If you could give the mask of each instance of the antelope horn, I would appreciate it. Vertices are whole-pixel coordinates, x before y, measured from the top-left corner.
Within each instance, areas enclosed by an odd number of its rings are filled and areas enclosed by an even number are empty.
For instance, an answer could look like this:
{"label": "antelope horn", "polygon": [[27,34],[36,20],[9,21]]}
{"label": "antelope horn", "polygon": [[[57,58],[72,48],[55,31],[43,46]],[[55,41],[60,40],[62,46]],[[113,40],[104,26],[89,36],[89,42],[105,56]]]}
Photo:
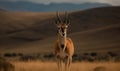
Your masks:
{"label": "antelope horn", "polygon": [[58,10],[56,13],[57,17],[57,19],[60,23],[61,21],[60,16]]}
{"label": "antelope horn", "polygon": [[67,25],[71,22],[70,21],[68,17],[68,13],[66,12],[65,12],[65,22]]}

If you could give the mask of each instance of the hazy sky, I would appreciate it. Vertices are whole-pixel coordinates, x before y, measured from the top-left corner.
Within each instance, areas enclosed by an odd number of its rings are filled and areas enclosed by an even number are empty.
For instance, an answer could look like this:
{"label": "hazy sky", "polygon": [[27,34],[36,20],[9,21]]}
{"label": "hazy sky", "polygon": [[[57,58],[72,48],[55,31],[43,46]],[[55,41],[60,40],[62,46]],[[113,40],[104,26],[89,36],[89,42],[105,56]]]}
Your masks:
{"label": "hazy sky", "polygon": [[54,2],[59,3],[63,2],[76,3],[80,3],[89,2],[93,2],[106,3],[114,5],[119,5],[120,7],[120,0],[3,0],[6,1],[29,1],[39,3],[50,4],[48,3]]}

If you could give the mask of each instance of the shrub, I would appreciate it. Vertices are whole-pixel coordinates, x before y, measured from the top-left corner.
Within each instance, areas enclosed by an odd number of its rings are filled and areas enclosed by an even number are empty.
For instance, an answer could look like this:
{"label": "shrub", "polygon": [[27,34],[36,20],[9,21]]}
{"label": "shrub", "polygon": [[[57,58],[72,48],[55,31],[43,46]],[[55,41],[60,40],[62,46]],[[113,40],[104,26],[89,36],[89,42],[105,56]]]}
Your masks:
{"label": "shrub", "polygon": [[91,55],[92,56],[94,57],[98,55],[97,54],[96,52],[92,52]]}
{"label": "shrub", "polygon": [[14,69],[15,69],[13,65],[8,62],[6,62],[6,60],[0,57],[0,71],[14,71]]}
{"label": "shrub", "polygon": [[5,53],[4,56],[5,57],[11,57],[13,56],[9,53]]}

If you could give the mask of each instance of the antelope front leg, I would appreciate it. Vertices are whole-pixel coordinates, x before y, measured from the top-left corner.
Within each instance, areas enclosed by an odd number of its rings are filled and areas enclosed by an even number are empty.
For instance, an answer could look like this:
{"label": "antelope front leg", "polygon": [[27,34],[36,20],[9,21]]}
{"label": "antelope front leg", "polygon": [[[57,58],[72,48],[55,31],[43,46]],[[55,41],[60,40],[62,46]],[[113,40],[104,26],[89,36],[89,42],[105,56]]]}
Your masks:
{"label": "antelope front leg", "polygon": [[67,59],[65,61],[65,71],[70,71],[71,61],[72,63],[72,57],[67,57]]}
{"label": "antelope front leg", "polygon": [[62,60],[61,59],[57,59],[58,70],[61,71],[62,71]]}

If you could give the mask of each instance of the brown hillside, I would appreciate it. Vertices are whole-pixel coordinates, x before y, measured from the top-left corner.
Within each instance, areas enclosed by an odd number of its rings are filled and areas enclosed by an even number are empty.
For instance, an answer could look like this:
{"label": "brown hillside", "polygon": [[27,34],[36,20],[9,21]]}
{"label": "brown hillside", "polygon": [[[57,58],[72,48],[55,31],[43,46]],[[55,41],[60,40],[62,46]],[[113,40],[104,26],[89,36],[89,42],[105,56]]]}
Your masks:
{"label": "brown hillside", "polygon": [[[57,30],[56,26],[53,24],[54,20],[53,16],[54,18],[55,13],[22,13],[4,12],[0,12],[1,19],[0,20],[0,40],[1,38],[0,45],[0,49],[5,52],[11,51],[16,52],[47,52],[52,51],[52,47],[54,42],[56,38],[56,34]],[[83,11],[74,12],[70,13],[71,23],[71,24],[68,31],[69,35],[73,40],[74,41],[77,52],[86,51],[98,51],[99,48],[99,51],[120,51],[120,36],[119,38],[120,34],[120,7],[103,7],[101,8],[96,8]],[[10,48],[9,50],[5,48]]]}

